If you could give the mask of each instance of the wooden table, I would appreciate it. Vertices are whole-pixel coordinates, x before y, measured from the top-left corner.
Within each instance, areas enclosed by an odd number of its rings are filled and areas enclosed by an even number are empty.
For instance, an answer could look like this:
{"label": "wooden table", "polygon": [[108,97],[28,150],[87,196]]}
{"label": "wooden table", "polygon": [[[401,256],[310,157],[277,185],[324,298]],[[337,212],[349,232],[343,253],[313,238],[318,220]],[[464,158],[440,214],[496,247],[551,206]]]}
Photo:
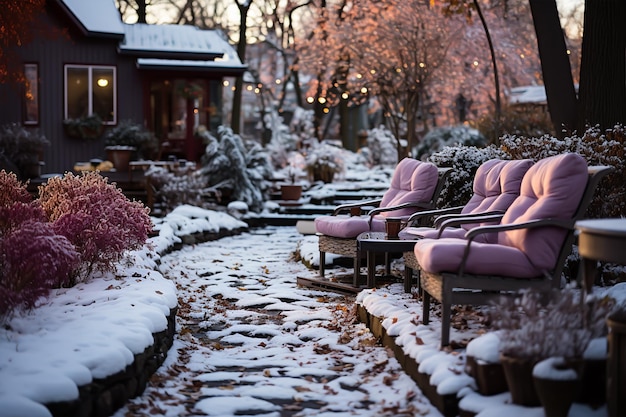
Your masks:
{"label": "wooden table", "polygon": [[598,261],[622,264],[626,264],[626,219],[616,218],[601,219],[584,220],[576,222],[576,228],[579,234],[578,239],[578,249],[581,259],[584,287],[588,294],[591,292],[595,279],[596,267]]}
{"label": "wooden table", "polygon": [[[382,232],[365,232],[357,236],[357,246],[359,253],[366,253],[367,265],[367,287],[372,289],[375,285],[375,266],[376,268],[375,257],[375,253],[385,253],[385,258],[386,274],[390,275],[389,265],[390,263],[388,258],[390,253],[401,253],[413,250],[417,240],[401,239],[388,239],[386,233]],[[407,278],[405,275],[404,284],[406,292],[410,292],[411,281],[407,282]],[[408,285],[409,290],[406,289]]]}

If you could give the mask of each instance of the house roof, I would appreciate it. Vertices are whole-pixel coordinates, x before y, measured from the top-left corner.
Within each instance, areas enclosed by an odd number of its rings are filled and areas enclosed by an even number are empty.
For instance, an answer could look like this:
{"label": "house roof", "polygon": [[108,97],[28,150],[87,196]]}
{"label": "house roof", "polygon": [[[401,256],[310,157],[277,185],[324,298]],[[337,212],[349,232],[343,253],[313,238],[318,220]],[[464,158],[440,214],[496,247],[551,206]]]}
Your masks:
{"label": "house roof", "polygon": [[124,30],[120,15],[112,0],[84,1],[86,0],[60,0],[59,3],[70,17],[83,31],[86,35],[91,36],[113,37],[122,39],[124,35]]}
{"label": "house roof", "polygon": [[509,99],[511,104],[545,104],[547,103],[545,87],[542,85],[534,85],[526,86],[511,88],[509,94]]}
{"label": "house roof", "polygon": [[220,30],[202,30],[190,25],[175,25],[127,24],[123,23],[113,0],[57,0],[67,13],[83,31],[86,36],[111,37],[121,40],[118,47],[119,54],[137,56],[137,67],[141,69],[151,69],[200,72],[217,72],[227,75],[241,75],[248,67],[242,64],[235,50],[224,38]]}
{"label": "house roof", "polygon": [[230,70],[240,74],[248,67],[242,64],[234,49],[223,37],[220,31],[214,30],[202,30],[193,26],[185,25],[176,25],[124,24],[125,37],[119,46],[120,53],[138,56],[137,64],[140,69],[173,69],[182,67],[191,71],[204,71],[212,69],[216,71]]}

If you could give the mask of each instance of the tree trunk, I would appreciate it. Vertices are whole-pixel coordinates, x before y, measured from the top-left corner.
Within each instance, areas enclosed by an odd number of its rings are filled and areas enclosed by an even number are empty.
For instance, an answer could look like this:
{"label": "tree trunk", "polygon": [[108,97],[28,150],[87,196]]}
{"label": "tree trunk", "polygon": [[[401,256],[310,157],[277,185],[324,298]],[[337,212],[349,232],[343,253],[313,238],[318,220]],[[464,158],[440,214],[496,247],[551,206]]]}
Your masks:
{"label": "tree trunk", "polygon": [[555,0],[529,0],[536,34],[544,84],[546,92],[548,107],[556,135],[562,138],[565,132],[571,132],[576,126],[576,94],[574,86],[570,63]]}
{"label": "tree trunk", "polygon": [[626,123],[626,35],[624,30],[626,19],[626,2],[622,0],[585,0],[584,31],[580,76],[578,119],[578,128],[581,132],[589,125],[598,125],[603,129],[611,128],[617,123]]}
{"label": "tree trunk", "polygon": [[[237,134],[241,133],[241,117],[242,103],[243,81],[243,76],[236,77],[231,120],[232,131]],[[245,3],[241,5],[239,1],[235,1],[240,12],[240,18],[239,39],[237,47],[237,52],[240,60],[243,64],[245,62],[245,58],[247,42],[246,36],[247,22],[247,15],[252,1],[243,2]]]}

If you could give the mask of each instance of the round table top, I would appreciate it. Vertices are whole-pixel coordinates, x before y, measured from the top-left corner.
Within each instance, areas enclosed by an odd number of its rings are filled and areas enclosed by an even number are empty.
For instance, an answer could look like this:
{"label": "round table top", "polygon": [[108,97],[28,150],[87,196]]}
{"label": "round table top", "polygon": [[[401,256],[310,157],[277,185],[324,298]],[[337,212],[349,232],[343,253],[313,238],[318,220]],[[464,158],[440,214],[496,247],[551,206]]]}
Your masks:
{"label": "round table top", "polygon": [[596,219],[584,220],[576,222],[576,227],[580,232],[598,234],[618,236],[626,237],[626,218],[607,218],[603,219]]}

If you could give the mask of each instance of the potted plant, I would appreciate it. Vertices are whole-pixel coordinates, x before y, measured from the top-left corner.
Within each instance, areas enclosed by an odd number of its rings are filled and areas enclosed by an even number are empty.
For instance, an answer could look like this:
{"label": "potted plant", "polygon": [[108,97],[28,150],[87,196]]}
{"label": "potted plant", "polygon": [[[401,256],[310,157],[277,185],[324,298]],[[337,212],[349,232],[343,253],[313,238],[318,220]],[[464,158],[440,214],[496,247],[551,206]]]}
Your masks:
{"label": "potted plant", "polygon": [[72,138],[93,140],[98,138],[101,136],[103,129],[103,124],[102,119],[98,114],[94,113],[82,118],[67,119],[63,121],[64,130],[67,136]]}
{"label": "potted plant", "polygon": [[286,175],[289,183],[281,185],[281,199],[285,201],[289,201],[294,200],[296,201],[300,199],[302,195],[302,184],[296,184],[297,176],[297,172],[295,166],[290,166],[287,168]]}
{"label": "potted plant", "polygon": [[344,166],[343,161],[339,155],[339,151],[337,147],[331,145],[326,143],[322,143],[317,146],[312,148],[306,157],[307,169],[311,177],[311,181],[321,181],[325,183],[330,183],[333,181],[335,174],[342,172]]}
{"label": "potted plant", "polygon": [[[572,385],[581,384],[583,369],[583,355],[591,340],[606,334],[605,320],[615,302],[609,297],[588,297],[582,303],[580,291],[568,287],[560,291],[555,290],[548,294],[531,291],[526,291],[517,298],[504,298],[489,313],[494,329],[499,330],[500,342],[500,358],[511,395],[513,403],[528,406],[543,405],[549,415],[556,415],[568,410],[573,398],[566,395],[559,396],[560,388],[555,387],[566,382],[568,386],[563,392],[572,391]],[[552,400],[563,400],[564,404],[553,405]],[[573,379],[567,369],[573,370],[577,376]],[[533,374],[535,367],[540,363],[537,372]]]}
{"label": "potted plant", "polygon": [[106,132],[104,137],[105,147],[107,154],[107,159],[112,161],[117,171],[127,171],[128,169],[130,160],[135,158],[140,159],[151,159],[155,157],[158,151],[159,142],[152,132],[149,131],[142,126],[129,120],[121,122],[116,126]]}
{"label": "potted plant", "polygon": [[44,147],[49,145],[49,141],[35,129],[35,130],[27,128],[17,123],[12,123],[0,127],[0,158],[5,160],[3,164],[10,170],[15,172],[19,179],[23,180],[38,177],[42,163]]}

